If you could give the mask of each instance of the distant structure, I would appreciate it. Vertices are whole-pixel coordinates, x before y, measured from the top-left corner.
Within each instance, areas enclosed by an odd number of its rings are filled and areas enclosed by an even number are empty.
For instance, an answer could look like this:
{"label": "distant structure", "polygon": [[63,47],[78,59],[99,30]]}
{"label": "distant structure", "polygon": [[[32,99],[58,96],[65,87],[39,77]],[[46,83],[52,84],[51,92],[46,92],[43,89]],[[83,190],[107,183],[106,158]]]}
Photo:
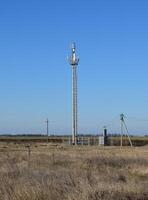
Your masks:
{"label": "distant structure", "polygon": [[107,135],[107,127],[105,125],[103,128],[103,136],[106,137]]}
{"label": "distant structure", "polygon": [[104,126],[103,129],[104,142],[105,147],[108,143],[107,128],[108,127]]}
{"label": "distant structure", "polygon": [[103,134],[99,136],[98,140],[99,140],[98,144],[100,145],[98,146],[106,146],[107,144],[107,128],[105,125],[103,128]]}
{"label": "distant structure", "polygon": [[121,148],[123,145],[123,141],[124,129],[125,127],[127,137],[128,137],[129,142],[131,147],[133,146],[132,143],[131,139],[130,138],[129,132],[124,119],[125,117],[125,116],[123,113],[121,114],[120,115],[121,129],[121,135],[120,144]]}
{"label": "distant structure", "polygon": [[77,67],[79,62],[79,58],[76,57],[76,47],[75,43],[72,43],[71,48],[71,54],[69,58],[68,57],[68,61],[72,68],[72,144],[75,145],[77,144]]}

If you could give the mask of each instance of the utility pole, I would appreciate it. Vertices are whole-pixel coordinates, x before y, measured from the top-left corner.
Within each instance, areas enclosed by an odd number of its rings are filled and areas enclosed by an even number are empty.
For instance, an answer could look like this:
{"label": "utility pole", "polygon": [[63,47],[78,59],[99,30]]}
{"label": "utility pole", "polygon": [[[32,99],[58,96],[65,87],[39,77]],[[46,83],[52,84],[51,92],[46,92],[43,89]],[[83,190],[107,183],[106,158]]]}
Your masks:
{"label": "utility pole", "polygon": [[120,114],[121,130],[121,134],[120,143],[121,148],[123,145],[123,137],[124,129],[125,127],[127,137],[128,137],[129,142],[131,147],[133,146],[132,143],[129,133],[129,132],[124,119],[125,118],[124,114]]}
{"label": "utility pole", "polygon": [[120,144],[121,148],[123,145],[122,140],[123,142],[123,128],[124,118],[124,114],[120,114],[120,118],[121,126],[121,131]]}
{"label": "utility pole", "polygon": [[46,122],[46,130],[47,140],[47,144],[48,142],[49,130],[49,122],[48,117],[45,122]]}
{"label": "utility pole", "polygon": [[71,55],[68,59],[70,66],[71,64],[72,70],[72,143],[73,145],[77,145],[77,67],[79,62],[79,58],[76,57],[76,47],[75,43],[72,43],[71,48]]}

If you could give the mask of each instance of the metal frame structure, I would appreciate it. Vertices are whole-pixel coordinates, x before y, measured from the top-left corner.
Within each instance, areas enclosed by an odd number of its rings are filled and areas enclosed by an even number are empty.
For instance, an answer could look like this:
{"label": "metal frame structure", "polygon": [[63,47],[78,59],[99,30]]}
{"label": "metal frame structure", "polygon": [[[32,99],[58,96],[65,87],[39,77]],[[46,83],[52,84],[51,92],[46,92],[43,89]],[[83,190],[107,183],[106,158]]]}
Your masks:
{"label": "metal frame structure", "polygon": [[68,59],[70,66],[71,64],[72,70],[72,144],[75,145],[77,144],[77,120],[78,122],[77,117],[77,67],[79,62],[79,58],[76,57],[76,47],[75,43],[72,43],[71,48],[71,55]]}

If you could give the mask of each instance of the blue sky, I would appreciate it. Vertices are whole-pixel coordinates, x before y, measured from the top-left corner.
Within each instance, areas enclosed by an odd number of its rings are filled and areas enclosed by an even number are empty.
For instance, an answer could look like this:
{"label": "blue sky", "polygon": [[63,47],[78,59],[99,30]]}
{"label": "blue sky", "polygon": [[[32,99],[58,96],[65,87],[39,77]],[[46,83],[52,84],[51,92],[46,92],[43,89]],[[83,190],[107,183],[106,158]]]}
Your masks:
{"label": "blue sky", "polygon": [[[98,133],[106,123],[110,132],[118,132],[120,127],[119,120],[119,114],[123,112],[127,117],[127,124],[131,133],[148,134],[148,115],[147,111],[148,93],[148,55],[148,0],[87,0],[89,1],[77,0],[73,1],[69,0],[27,0],[23,1],[17,0],[6,0],[0,2],[0,133],[45,133],[45,120],[48,116],[50,123],[50,132],[57,134],[67,133],[71,133],[71,69],[66,60],[68,54],[70,50],[69,47],[72,41],[76,41],[80,62],[78,68],[78,103],[79,133]],[[135,116],[138,120],[133,120]]]}

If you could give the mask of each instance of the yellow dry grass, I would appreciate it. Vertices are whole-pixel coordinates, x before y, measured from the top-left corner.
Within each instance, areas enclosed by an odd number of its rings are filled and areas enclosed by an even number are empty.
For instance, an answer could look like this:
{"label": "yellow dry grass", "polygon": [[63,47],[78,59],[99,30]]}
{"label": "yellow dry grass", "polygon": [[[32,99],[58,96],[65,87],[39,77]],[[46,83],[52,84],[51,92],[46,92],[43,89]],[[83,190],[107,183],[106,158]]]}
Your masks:
{"label": "yellow dry grass", "polygon": [[25,145],[4,144],[0,144],[0,200],[148,200],[148,147],[143,147],[135,148],[125,147],[121,150],[119,147],[77,146],[78,147],[70,146],[53,146],[49,144],[47,146],[42,144],[31,145],[31,155],[28,154],[28,146],[26,149]]}

